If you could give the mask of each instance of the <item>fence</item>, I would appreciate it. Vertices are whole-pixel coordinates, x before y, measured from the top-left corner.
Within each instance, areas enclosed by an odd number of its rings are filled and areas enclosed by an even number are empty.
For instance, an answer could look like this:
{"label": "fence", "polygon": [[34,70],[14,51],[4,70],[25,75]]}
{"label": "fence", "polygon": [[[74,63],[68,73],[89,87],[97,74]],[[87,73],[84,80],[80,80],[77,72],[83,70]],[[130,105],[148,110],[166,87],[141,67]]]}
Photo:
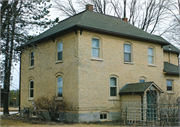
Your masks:
{"label": "fence", "polygon": [[178,104],[144,104],[144,105],[140,103],[135,103],[132,102],[128,103],[123,103],[121,108],[122,118],[126,124],[143,125],[151,125],[156,126],[154,125],[161,126],[176,126],[180,125],[180,121],[179,117],[180,115],[179,108],[180,108]]}

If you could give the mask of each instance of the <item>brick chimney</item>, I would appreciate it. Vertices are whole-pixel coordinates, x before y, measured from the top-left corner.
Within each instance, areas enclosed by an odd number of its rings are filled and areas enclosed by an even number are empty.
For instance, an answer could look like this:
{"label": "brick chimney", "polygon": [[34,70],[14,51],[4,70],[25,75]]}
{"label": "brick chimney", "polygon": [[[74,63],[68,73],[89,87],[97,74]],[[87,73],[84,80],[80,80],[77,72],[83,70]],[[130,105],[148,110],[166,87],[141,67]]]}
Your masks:
{"label": "brick chimney", "polygon": [[121,19],[124,20],[126,22],[128,22],[128,18],[125,17]]}
{"label": "brick chimney", "polygon": [[86,10],[93,11],[93,5],[89,4],[86,5]]}

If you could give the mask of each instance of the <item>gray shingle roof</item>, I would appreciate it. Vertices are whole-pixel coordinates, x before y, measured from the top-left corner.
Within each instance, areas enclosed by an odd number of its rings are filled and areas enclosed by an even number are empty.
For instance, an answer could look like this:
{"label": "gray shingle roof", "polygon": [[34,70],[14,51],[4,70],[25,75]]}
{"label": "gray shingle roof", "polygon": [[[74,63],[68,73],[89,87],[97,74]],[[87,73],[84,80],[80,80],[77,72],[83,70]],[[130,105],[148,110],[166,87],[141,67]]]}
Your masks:
{"label": "gray shingle roof", "polygon": [[163,92],[155,83],[151,81],[151,82],[137,83],[133,83],[127,84],[121,89],[120,89],[119,93],[120,95],[125,94],[131,94],[135,93],[138,94],[146,92],[144,91],[148,89],[147,88],[151,85],[155,86],[160,92]]}
{"label": "gray shingle roof", "polygon": [[[171,52],[179,54],[180,50],[176,47],[174,45],[170,44],[170,45],[163,46],[163,50],[167,52]],[[171,50],[169,50],[170,47]]]}
{"label": "gray shingle roof", "polygon": [[164,62],[164,68],[165,74],[170,75],[179,75],[180,71],[179,73],[180,70],[180,67],[170,63],[166,62]]}
{"label": "gray shingle roof", "polygon": [[51,28],[38,36],[29,41],[29,42],[25,45],[38,43],[44,39],[51,38],[56,35],[70,29],[74,29],[74,27],[79,28],[77,29],[93,30],[97,32],[103,32],[107,34],[111,34],[127,38],[136,39],[153,42],[158,44],[165,45],[169,44],[166,40],[161,37],[153,35],[150,34],[120,19],[116,17],[105,15],[89,11],[84,11],[72,17],[66,19],[60,22],[55,26],[52,28]]}

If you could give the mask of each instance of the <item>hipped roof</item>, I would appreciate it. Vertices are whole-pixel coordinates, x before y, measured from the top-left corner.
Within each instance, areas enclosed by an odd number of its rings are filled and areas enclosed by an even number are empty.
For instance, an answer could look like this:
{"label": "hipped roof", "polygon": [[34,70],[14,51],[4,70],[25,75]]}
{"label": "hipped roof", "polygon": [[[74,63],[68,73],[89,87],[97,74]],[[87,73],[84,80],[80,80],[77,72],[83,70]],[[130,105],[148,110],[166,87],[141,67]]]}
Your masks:
{"label": "hipped roof", "polygon": [[[44,32],[38,36],[29,41],[25,46],[28,46],[39,43],[44,40],[48,38],[52,38],[63,33],[68,30],[72,29],[91,30],[96,32],[100,32],[111,35],[115,35],[121,37],[132,39],[135,39],[148,42],[154,43],[162,45],[166,45],[169,44],[166,40],[159,36],[152,35],[128,23],[124,21],[119,18],[107,15],[97,13],[86,10],[76,15],[66,19],[60,22],[55,26]],[[18,48],[19,50],[24,46],[22,46]]]}

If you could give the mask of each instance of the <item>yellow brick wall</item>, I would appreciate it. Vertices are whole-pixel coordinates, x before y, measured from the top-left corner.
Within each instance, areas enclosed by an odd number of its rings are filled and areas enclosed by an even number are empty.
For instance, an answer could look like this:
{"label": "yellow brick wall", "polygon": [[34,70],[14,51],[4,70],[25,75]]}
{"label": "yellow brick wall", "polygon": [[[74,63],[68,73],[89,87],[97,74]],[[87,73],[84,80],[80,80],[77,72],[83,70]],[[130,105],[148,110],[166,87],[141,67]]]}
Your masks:
{"label": "yellow brick wall", "polygon": [[[34,100],[42,96],[46,96],[50,97],[56,95],[56,90],[57,80],[56,76],[58,72],[59,73],[62,74],[63,80],[63,102],[67,103],[69,107],[68,108],[72,107],[76,109],[77,109],[78,105],[78,101],[77,103],[78,97],[78,69],[78,64],[77,66],[78,58],[77,60],[78,37],[76,34],[72,33],[60,37],[55,39],[55,43],[51,40],[45,40],[47,41],[37,45],[37,47],[26,48],[26,49],[22,51],[22,53],[21,60],[22,58],[21,67],[21,108],[25,107],[32,106],[32,104],[33,100],[28,100],[29,98],[29,81],[30,77],[33,77],[34,85]],[[59,39],[63,41],[63,62],[61,63],[56,63],[56,57],[57,59],[56,52],[56,45]],[[30,57],[29,55],[31,50],[34,50],[34,67],[33,69],[29,69],[30,65]]]}
{"label": "yellow brick wall", "polygon": [[168,62],[178,66],[178,55],[176,53],[172,53],[164,52],[163,55],[164,62]]}
{"label": "yellow brick wall", "polygon": [[[139,78],[144,75],[147,79],[147,81],[154,81],[160,88],[164,85],[162,81],[164,79],[163,72],[163,50],[160,45],[149,43],[131,40],[132,39],[127,39],[100,34],[91,32],[83,31],[83,33],[80,37],[79,41],[79,61],[80,63],[78,68],[79,72],[79,89],[79,104],[80,110],[85,110],[93,108],[101,110],[112,109],[114,108],[114,105],[118,105],[121,101],[109,101],[109,78],[112,74],[118,76],[118,89],[120,89],[127,83],[132,83],[139,82]],[[99,37],[102,41],[103,61],[91,60],[91,42],[93,37]],[[124,64],[124,54],[123,52],[124,42],[128,42],[127,41],[132,43],[133,47],[133,64]],[[148,66],[148,46],[153,46],[155,49],[155,66]]]}

